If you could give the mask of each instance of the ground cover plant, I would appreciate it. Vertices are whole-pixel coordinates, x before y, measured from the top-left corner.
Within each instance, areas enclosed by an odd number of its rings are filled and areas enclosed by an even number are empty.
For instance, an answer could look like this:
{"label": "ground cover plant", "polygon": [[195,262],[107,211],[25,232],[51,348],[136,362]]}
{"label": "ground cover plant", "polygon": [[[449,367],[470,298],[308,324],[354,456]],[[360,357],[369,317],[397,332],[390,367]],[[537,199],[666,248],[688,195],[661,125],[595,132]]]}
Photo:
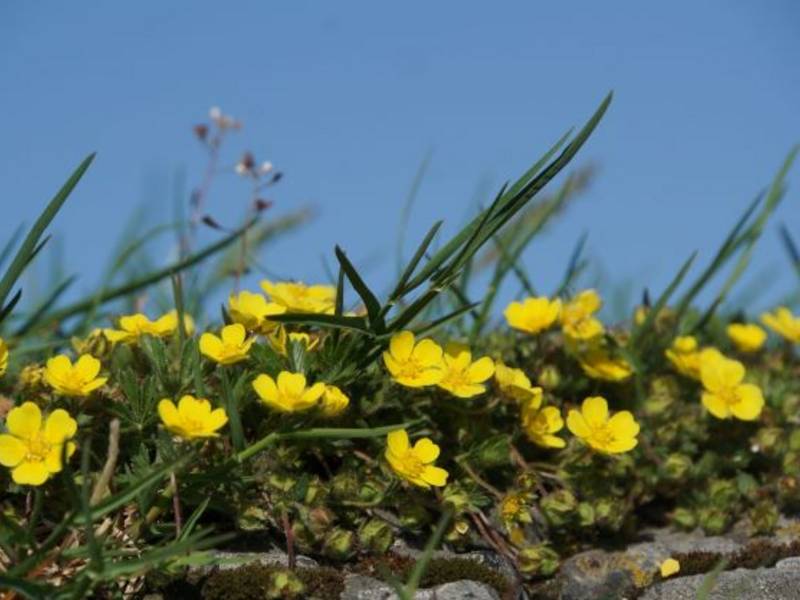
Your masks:
{"label": "ground cover plant", "polygon": [[[191,194],[191,214],[176,226],[159,226],[121,244],[98,288],[88,296],[65,302],[72,278],[56,281],[40,302],[24,304],[20,277],[47,243],[46,230],[93,160],[83,161],[24,237],[22,228],[2,249],[0,379],[2,509],[0,513],[0,584],[4,598],[123,598],[171,588],[175,597],[187,597],[186,570],[216,563],[215,550],[285,549],[290,568],[251,567],[237,574],[219,573],[194,587],[208,597],[325,597],[342,584],[335,569],[309,570],[294,564],[297,554],[387,577],[403,598],[461,565],[430,560],[433,547],[489,548],[511,561],[530,590],[555,575],[562,559],[589,547],[621,543],[649,523],[719,533],[744,520],[753,534],[773,531],[780,515],[800,509],[800,314],[783,305],[761,314],[725,303],[785,192],[784,181],[798,151],[794,148],[768,187],[745,210],[706,265],[687,255],[667,289],[644,293],[640,305],[623,321],[609,324],[598,317],[604,298],[578,284],[586,263],[579,243],[556,290],[540,290],[521,259],[525,249],[581,188],[585,173],[576,170],[551,191],[544,189],[576,156],[609,107],[610,95],[577,133],[569,132],[450,239],[441,239],[438,222],[419,243],[390,290],[378,294],[338,246],[332,284],[262,279],[257,288],[243,289],[241,279],[257,270],[259,248],[306,218],[302,211],[275,222],[261,193],[281,178],[270,165],[245,154],[235,168],[253,187],[243,226],[228,231],[203,212],[208,180]],[[209,151],[209,175],[216,170],[222,142],[239,124],[217,110],[194,132]],[[180,250],[173,264],[153,268],[142,253],[151,239],[177,230]],[[396,538],[427,548],[421,560],[381,563]],[[800,256],[789,231],[782,231],[790,265],[800,276]],[[518,299],[498,307],[497,292],[507,280],[519,287]],[[211,245],[197,249],[199,227],[223,230]],[[673,558],[650,577],[669,577],[681,567]],[[205,301],[222,289],[229,296],[220,308]],[[489,271],[489,287],[475,291],[474,277]],[[716,290],[708,306],[696,301],[708,289]]]}

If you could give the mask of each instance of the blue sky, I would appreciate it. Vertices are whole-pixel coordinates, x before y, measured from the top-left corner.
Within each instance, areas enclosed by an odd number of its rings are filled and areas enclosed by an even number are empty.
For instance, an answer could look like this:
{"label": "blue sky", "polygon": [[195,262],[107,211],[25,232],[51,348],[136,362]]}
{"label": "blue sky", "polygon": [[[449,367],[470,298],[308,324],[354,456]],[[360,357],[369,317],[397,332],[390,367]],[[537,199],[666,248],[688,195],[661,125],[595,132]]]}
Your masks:
{"label": "blue sky", "polygon": [[[205,119],[209,106],[218,105],[244,122],[245,128],[229,140],[227,164],[248,148],[287,174],[269,194],[276,216],[309,204],[319,216],[302,231],[270,247],[261,258],[274,271],[308,281],[324,279],[321,258],[340,242],[379,290],[393,277],[396,222],[415,172],[427,152],[433,156],[411,217],[407,249],[440,217],[451,232],[505,180],[518,175],[570,126],[583,122],[610,88],[617,94],[609,114],[575,165],[594,163],[599,171],[589,191],[534,245],[524,259],[535,282],[544,291],[555,286],[578,236],[589,231],[588,251],[594,262],[587,283],[599,282],[606,292],[627,281],[660,290],[694,248],[706,261],[746,205],[770,179],[792,145],[800,141],[800,4],[792,0],[681,2],[664,3],[622,2],[406,2],[402,3],[224,2],[4,2],[0,7],[0,105],[4,116],[0,146],[0,187],[3,209],[0,239],[7,238],[21,220],[29,223],[85,153],[97,150],[98,159],[55,223],[67,271],[81,274],[74,293],[93,288],[113,242],[137,206],[145,202],[151,223],[171,220],[175,173],[184,173],[188,187],[199,182],[206,156],[191,135],[191,126]],[[776,299],[796,285],[778,240],[777,223],[786,223],[800,238],[800,168],[794,168],[787,197],[754,258],[753,268],[774,280],[761,301]],[[227,173],[219,175],[209,196],[209,212],[223,224],[238,223],[248,198],[248,184]]]}

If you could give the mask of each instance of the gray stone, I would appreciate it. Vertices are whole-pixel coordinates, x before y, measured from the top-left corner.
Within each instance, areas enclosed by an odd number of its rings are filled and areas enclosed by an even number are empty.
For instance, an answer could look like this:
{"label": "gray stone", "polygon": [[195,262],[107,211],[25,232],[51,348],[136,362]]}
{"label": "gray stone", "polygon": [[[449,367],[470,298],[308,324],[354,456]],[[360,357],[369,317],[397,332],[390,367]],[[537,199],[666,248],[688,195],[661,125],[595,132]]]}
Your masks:
{"label": "gray stone", "polygon": [[[797,600],[800,596],[800,569],[797,563],[787,562],[794,559],[787,559],[782,567],[749,570],[741,569],[721,573],[709,595],[707,600]],[[641,596],[641,600],[694,600],[706,576],[697,574],[696,576],[680,577],[661,582],[649,589]]]}
{"label": "gray stone", "polygon": [[[441,585],[434,588],[416,591],[415,600],[500,600],[496,592],[486,585],[471,581],[458,581]],[[398,597],[390,586],[374,578],[357,575],[346,576],[345,583],[345,589],[339,599],[343,600],[397,600]]]}
{"label": "gray stone", "polygon": [[[211,552],[211,559],[208,564],[192,567],[188,571],[186,578],[189,583],[195,584],[215,570],[228,570],[254,563],[259,563],[265,565],[275,565],[288,566],[288,555],[280,550],[274,549],[267,552],[235,552],[215,551]],[[302,567],[316,567],[319,563],[308,557],[300,555],[295,557],[297,566]]]}

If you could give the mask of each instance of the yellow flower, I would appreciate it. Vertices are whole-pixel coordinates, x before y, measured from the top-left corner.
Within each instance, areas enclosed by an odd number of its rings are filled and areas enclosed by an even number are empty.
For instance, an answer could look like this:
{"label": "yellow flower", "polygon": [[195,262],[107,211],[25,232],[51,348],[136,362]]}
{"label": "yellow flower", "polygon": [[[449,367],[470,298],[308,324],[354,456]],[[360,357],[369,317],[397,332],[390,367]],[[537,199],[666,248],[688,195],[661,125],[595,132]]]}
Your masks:
{"label": "yellow flower", "polygon": [[330,385],[326,385],[321,400],[321,411],[323,415],[327,417],[334,417],[343,413],[349,405],[350,401],[348,397],[341,389],[336,386]]}
{"label": "yellow flower", "polygon": [[459,398],[469,398],[483,393],[487,390],[484,382],[490,379],[494,373],[495,367],[491,358],[483,357],[473,362],[471,352],[466,345],[451,342],[446,347],[443,355],[444,367],[444,375],[437,385]]}
{"label": "yellow flower", "polygon": [[760,388],[752,384],[742,383],[745,375],[745,369],[742,363],[721,356],[711,360],[704,360],[701,369],[701,379],[704,389],[702,396],[702,403],[709,412],[714,416],[721,419],[726,419],[733,416],[741,420],[751,421],[758,418],[764,405],[764,399]]}
{"label": "yellow flower", "polygon": [[236,323],[242,324],[248,331],[268,334],[277,327],[278,323],[269,320],[270,316],[286,313],[286,306],[269,301],[261,294],[242,290],[238,295],[230,295],[228,304],[230,317]]}
{"label": "yellow flower", "polygon": [[171,433],[185,439],[216,437],[219,435],[217,431],[227,423],[228,419],[226,412],[222,407],[212,410],[211,404],[207,399],[194,397],[190,395],[183,395],[176,406],[171,399],[162,399],[158,405],[158,413],[166,429]]}
{"label": "yellow flower", "polygon": [[665,350],[665,355],[678,372],[692,378],[698,378],[700,366],[700,359],[697,340],[692,336],[679,336],[674,339],[670,348]]}
{"label": "yellow flower", "polygon": [[558,319],[561,309],[561,303],[559,299],[551,300],[546,297],[530,297],[521,302],[511,302],[503,313],[510,327],[527,333],[536,334],[547,329]]}
{"label": "yellow flower", "polygon": [[[119,329],[105,329],[104,333],[107,339],[113,343],[136,343],[142,335],[150,335],[156,337],[167,337],[171,335],[177,330],[178,322],[177,310],[172,310],[154,321],[150,320],[146,315],[139,313],[120,317],[118,323]],[[184,325],[188,335],[194,331],[194,320],[188,315],[184,315]]]}
{"label": "yellow flower", "polygon": [[563,448],[566,444],[565,440],[555,435],[553,435],[563,429],[564,423],[558,408],[554,407],[546,407],[541,409],[528,406],[522,410],[522,423],[523,429],[530,440],[535,444],[545,448]]}
{"label": "yellow flower", "polygon": [[734,344],[739,351],[746,353],[755,352],[762,348],[766,340],[767,336],[766,332],[760,326],[753,324],[747,324],[733,323],[728,325],[726,330],[729,338]]}
{"label": "yellow flower", "polygon": [[277,383],[271,376],[264,374],[258,375],[252,384],[254,389],[263,403],[277,411],[288,413],[306,410],[316,405],[327,389],[324,383],[317,383],[307,388],[306,378],[303,374],[281,371],[277,378]]}
{"label": "yellow flower", "polygon": [[222,327],[221,333],[219,337],[211,333],[203,333],[199,341],[200,352],[219,364],[227,365],[246,360],[251,347],[255,341],[254,337],[247,338],[245,327],[238,323]]}
{"label": "yellow flower", "polygon": [[426,338],[416,343],[414,334],[409,331],[404,331],[392,336],[390,341],[389,350],[383,353],[384,363],[395,381],[400,384],[409,387],[422,387],[439,383],[444,375],[444,362],[442,348],[432,340]]}
{"label": "yellow flower", "polygon": [[299,332],[292,332],[287,334],[285,326],[278,326],[273,332],[269,334],[268,339],[272,347],[279,353],[284,356],[288,356],[288,342],[294,342],[304,345],[306,351],[310,351],[316,348],[320,342],[320,338],[317,336],[313,337],[307,333]]}
{"label": "yellow flower", "polygon": [[7,345],[4,340],[0,337],[0,377],[7,371],[8,363],[9,353]]}
{"label": "yellow flower", "polygon": [[58,409],[52,412],[43,424],[41,411],[37,405],[32,402],[25,402],[21,406],[13,408],[7,415],[6,426],[8,433],[0,434],[0,464],[11,469],[12,480],[17,484],[37,486],[43,484],[51,475],[62,471],[62,455],[66,444],[66,456],[71,457],[76,448],[75,443],[68,441],[76,435],[77,423],[64,409]]}
{"label": "yellow flower", "polygon": [[584,372],[590,377],[613,382],[626,380],[632,375],[633,371],[632,366],[623,357],[614,357],[601,347],[591,349],[584,354],[579,356],[579,363]]}
{"label": "yellow flower", "polygon": [[321,285],[313,285],[309,286],[299,282],[282,282],[274,283],[264,279],[260,284],[265,293],[270,297],[272,301],[284,307],[290,312],[313,313],[333,314],[335,308],[336,290],[335,286]]}
{"label": "yellow flower", "polygon": [[85,354],[80,356],[74,365],[66,355],[59,355],[48,360],[46,364],[44,376],[46,382],[59,393],[66,396],[87,396],[93,391],[105,384],[107,377],[98,377],[101,367],[101,362],[90,354]]}
{"label": "yellow flower", "polygon": [[542,396],[542,388],[532,386],[530,380],[521,369],[509,367],[500,361],[495,362],[495,380],[501,392],[505,395],[519,402],[523,402],[535,404],[536,409],[541,404]]}
{"label": "yellow flower", "polygon": [[569,430],[591,448],[602,453],[611,454],[623,453],[632,450],[637,444],[637,438],[640,428],[630,411],[620,411],[609,418],[609,414],[607,402],[604,398],[597,396],[585,398],[580,411],[571,409],[567,418],[567,426]]}
{"label": "yellow flower", "polygon": [[800,343],[800,317],[795,317],[787,307],[779,307],[772,313],[765,313],[761,315],[761,321],[768,327],[792,343]]}
{"label": "yellow flower", "polygon": [[403,479],[419,487],[428,488],[432,486],[441,487],[445,485],[449,474],[446,470],[433,465],[440,452],[439,447],[428,438],[423,438],[417,441],[413,447],[410,446],[408,435],[405,430],[395,430],[388,434],[385,457],[393,471]]}
{"label": "yellow flower", "polygon": [[562,307],[561,314],[561,322],[563,331],[566,336],[575,340],[588,340],[604,334],[604,325],[593,315],[602,307],[602,301],[596,291],[590,289],[580,293]]}
{"label": "yellow flower", "polygon": [[661,563],[660,568],[660,573],[662,578],[667,578],[679,572],[680,570],[680,564],[678,560],[672,558],[668,558]]}

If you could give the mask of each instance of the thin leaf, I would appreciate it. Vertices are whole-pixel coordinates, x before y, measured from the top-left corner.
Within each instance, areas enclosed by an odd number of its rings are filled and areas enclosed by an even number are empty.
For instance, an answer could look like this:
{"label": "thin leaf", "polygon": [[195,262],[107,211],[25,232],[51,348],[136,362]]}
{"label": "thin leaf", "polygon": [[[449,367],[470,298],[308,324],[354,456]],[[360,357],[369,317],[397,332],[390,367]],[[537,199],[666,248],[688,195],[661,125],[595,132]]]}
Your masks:
{"label": "thin leaf", "polygon": [[20,276],[34,254],[42,235],[82,177],[94,159],[94,153],[85,158],[39,216],[20,247],[2,279],[0,281],[0,305],[4,304],[13,286]]}

